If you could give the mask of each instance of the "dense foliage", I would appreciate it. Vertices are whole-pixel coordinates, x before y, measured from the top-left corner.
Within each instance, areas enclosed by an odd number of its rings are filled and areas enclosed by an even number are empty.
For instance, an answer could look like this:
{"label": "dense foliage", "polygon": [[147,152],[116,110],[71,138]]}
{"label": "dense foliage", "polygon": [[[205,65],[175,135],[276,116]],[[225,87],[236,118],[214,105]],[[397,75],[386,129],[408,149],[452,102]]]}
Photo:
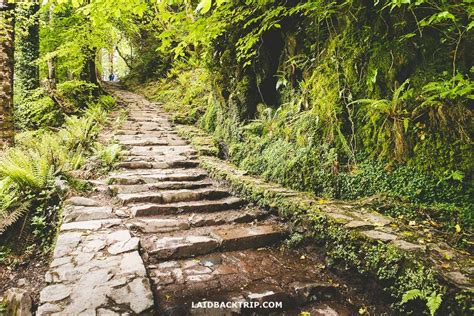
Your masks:
{"label": "dense foliage", "polygon": [[[106,121],[107,111],[111,109],[114,103],[113,99],[103,96],[96,102],[91,104],[77,116],[64,116],[63,123],[59,129],[51,130],[48,122],[34,130],[22,132],[16,135],[16,145],[3,151],[0,155],[0,230],[2,245],[8,245],[18,254],[25,256],[39,251],[44,253],[49,251],[55,238],[60,216],[61,201],[69,190],[82,190],[86,188],[85,183],[78,179],[86,171],[83,167],[91,168],[90,164],[85,167],[85,161],[88,156],[96,156],[99,162],[96,169],[103,167],[107,169],[117,160],[119,152],[116,145],[105,146],[98,143],[94,145],[100,129]],[[57,125],[57,121],[51,118],[51,122]],[[114,153],[112,157],[108,154],[112,149]],[[18,244],[18,236],[24,241]],[[38,103],[47,101],[40,99]]]}
{"label": "dense foliage", "polygon": [[[41,8],[37,1],[17,3],[14,13],[15,17],[15,105],[13,111],[13,120],[15,124],[15,145],[0,151],[0,263],[19,263],[31,255],[48,253],[52,246],[60,223],[63,198],[74,191],[87,189],[87,183],[81,180],[100,172],[110,170],[116,162],[121,152],[121,147],[116,144],[103,144],[97,140],[98,133],[108,122],[108,112],[114,108],[115,100],[101,91],[96,78],[99,48],[108,48],[110,29],[92,26],[93,22],[85,12],[74,10],[71,2],[43,2]],[[85,165],[86,157],[90,162]]]}
{"label": "dense foliage", "polygon": [[[131,85],[141,84],[143,79],[164,78],[141,89],[149,96],[172,106],[178,123],[198,122],[221,142],[222,154],[252,172],[297,189],[310,191],[329,198],[353,199],[377,196],[372,205],[380,211],[412,221],[417,221],[444,231],[451,242],[469,247],[473,225],[471,197],[473,193],[472,108],[474,86],[472,79],[472,14],[468,1],[398,1],[370,2],[353,0],[340,2],[320,1],[203,1],[196,3],[185,1],[160,2],[150,7],[160,14],[145,13],[136,37],[147,41],[139,48],[155,54],[141,53],[137,69],[132,68]],[[462,228],[462,237],[456,234],[457,225]]]}
{"label": "dense foliage", "polygon": [[[455,246],[472,249],[473,217],[473,193],[472,107],[474,95],[472,52],[474,41],[472,34],[472,8],[469,1],[317,1],[169,1],[149,5],[157,14],[145,14],[131,44],[142,41],[128,83],[151,98],[162,101],[178,123],[197,123],[215,136],[221,150],[220,154],[251,172],[296,189],[313,192],[325,198],[362,199],[360,203],[397,218],[426,232],[426,239],[440,238]],[[400,284],[389,289],[403,295],[403,303],[413,300],[425,301],[430,314],[434,314],[440,303],[441,293],[417,291],[417,284]],[[426,276],[420,276],[420,283],[426,282]]]}

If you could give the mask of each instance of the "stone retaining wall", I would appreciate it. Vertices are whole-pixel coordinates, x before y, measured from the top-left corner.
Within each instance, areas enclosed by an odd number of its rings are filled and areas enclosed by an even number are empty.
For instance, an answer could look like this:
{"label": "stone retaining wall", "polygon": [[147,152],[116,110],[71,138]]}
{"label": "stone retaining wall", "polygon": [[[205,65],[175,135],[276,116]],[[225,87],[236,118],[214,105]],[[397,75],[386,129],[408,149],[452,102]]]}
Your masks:
{"label": "stone retaining wall", "polygon": [[424,291],[425,296],[442,294],[443,303],[440,311],[452,314],[467,314],[473,300],[473,286],[472,275],[474,268],[471,255],[462,251],[451,247],[441,240],[427,241],[422,232],[402,224],[393,219],[361,206],[357,202],[327,201],[308,193],[295,191],[250,175],[231,164],[212,156],[218,153],[212,137],[194,126],[181,126],[179,132],[183,137],[187,137],[201,154],[201,165],[214,178],[225,182],[239,194],[263,207],[276,209],[280,215],[293,223],[293,230],[324,246],[328,258],[335,262],[343,262],[347,267],[355,268],[360,272],[374,277],[384,284],[387,291],[395,300],[395,306],[402,310],[406,306],[400,303],[402,297],[408,290],[417,289]]}

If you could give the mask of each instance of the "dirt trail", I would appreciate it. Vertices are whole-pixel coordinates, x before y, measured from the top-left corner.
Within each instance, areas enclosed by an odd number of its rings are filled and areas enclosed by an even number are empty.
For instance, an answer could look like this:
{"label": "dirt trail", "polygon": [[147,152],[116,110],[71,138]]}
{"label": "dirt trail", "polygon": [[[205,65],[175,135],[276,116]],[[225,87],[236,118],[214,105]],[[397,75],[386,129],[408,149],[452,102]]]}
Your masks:
{"label": "dirt trail", "polygon": [[[88,315],[93,314],[220,315],[249,314],[253,312],[298,315],[303,311],[315,315],[354,315],[370,300],[362,287],[357,287],[350,276],[342,277],[327,270],[322,258],[310,256],[303,251],[287,250],[281,243],[288,235],[288,228],[269,212],[254,207],[209,178],[204,170],[200,169],[197,151],[180,138],[160,107],[135,94],[121,90],[113,90],[114,95],[129,108],[129,115],[126,121],[112,137],[127,149],[118,167],[106,180],[96,182],[97,192],[88,198],[76,197],[71,199],[54,254],[54,259],[46,278],[49,284],[41,293],[40,315],[72,313]],[[372,306],[368,309],[380,311],[385,308]],[[217,308],[208,308],[210,304],[219,304]],[[254,307],[275,307],[268,310]]]}

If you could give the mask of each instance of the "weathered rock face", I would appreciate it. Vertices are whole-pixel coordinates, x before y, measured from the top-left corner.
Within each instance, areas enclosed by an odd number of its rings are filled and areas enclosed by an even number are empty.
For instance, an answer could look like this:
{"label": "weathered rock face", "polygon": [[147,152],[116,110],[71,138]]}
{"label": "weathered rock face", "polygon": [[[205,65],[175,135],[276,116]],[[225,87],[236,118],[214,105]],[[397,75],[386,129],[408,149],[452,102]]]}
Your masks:
{"label": "weathered rock face", "polygon": [[0,148],[13,142],[13,124],[12,120],[13,100],[13,82],[14,60],[14,5],[8,4],[6,0],[1,0],[0,3],[0,83]]}
{"label": "weathered rock face", "polygon": [[32,300],[30,296],[27,291],[22,289],[16,288],[8,289],[4,295],[4,301],[3,301],[6,305],[6,315],[21,316],[28,316],[32,315],[31,308],[32,310]]}

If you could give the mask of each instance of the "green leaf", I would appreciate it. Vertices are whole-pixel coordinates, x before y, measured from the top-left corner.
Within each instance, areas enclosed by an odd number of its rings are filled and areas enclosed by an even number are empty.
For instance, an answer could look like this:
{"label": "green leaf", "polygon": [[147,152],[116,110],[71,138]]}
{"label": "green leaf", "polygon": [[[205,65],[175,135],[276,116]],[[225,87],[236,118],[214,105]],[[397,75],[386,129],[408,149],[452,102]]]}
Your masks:
{"label": "green leaf", "polygon": [[407,291],[403,294],[402,301],[401,303],[404,304],[408,302],[409,301],[419,298],[423,298],[424,295],[423,294],[419,289],[415,289]]}
{"label": "green leaf", "polygon": [[466,30],[468,31],[474,27],[474,21],[471,21],[467,27]]}
{"label": "green leaf", "polygon": [[437,294],[437,293],[435,290],[434,293],[433,291],[429,297],[428,297],[426,305],[428,308],[430,312],[431,316],[434,316],[436,312],[439,308],[442,302],[442,298],[441,294]]}
{"label": "green leaf", "polygon": [[453,21],[455,21],[455,19],[454,15],[449,12],[450,11],[444,11],[438,14],[438,18],[439,20],[444,19],[449,19]]}
{"label": "green leaf", "polygon": [[464,173],[461,171],[454,171],[451,176],[453,180],[462,181],[464,177]]}
{"label": "green leaf", "polygon": [[210,9],[212,4],[212,0],[202,0],[198,5],[196,8],[196,12],[201,12],[199,13],[203,14],[207,13]]}
{"label": "green leaf", "polygon": [[404,118],[403,121],[404,128],[405,134],[408,130],[409,124],[409,120],[408,118]]}

